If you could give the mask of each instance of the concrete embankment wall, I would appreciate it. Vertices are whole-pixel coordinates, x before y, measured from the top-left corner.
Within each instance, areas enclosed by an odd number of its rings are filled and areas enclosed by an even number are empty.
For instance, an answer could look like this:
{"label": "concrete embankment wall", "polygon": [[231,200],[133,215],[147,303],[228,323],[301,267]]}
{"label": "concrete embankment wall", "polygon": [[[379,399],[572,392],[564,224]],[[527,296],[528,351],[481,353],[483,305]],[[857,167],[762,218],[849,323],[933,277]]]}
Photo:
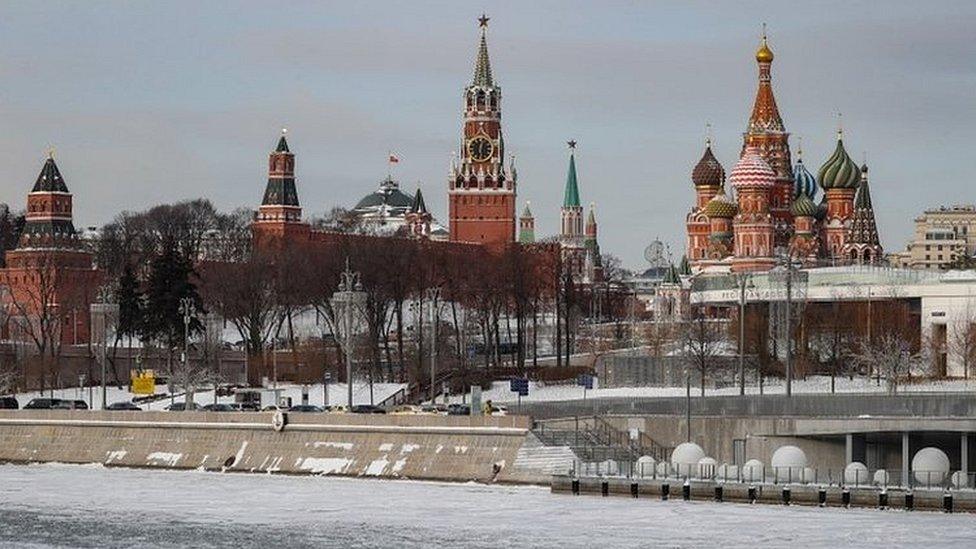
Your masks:
{"label": "concrete embankment wall", "polygon": [[280,430],[274,429],[272,412],[234,413],[179,412],[43,411],[0,411],[0,462],[28,463],[33,462],[95,463],[113,466],[379,477],[459,481],[548,483],[549,477],[514,463],[527,437],[531,420],[520,416],[488,417],[355,415],[302,413],[287,414],[287,424]]}

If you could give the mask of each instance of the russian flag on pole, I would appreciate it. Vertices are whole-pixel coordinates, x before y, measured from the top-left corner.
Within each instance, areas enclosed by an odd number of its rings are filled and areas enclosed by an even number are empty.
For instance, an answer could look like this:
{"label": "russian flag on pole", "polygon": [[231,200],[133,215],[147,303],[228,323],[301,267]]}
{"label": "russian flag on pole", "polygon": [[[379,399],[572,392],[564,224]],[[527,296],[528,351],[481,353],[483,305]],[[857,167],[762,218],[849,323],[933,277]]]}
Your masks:
{"label": "russian flag on pole", "polygon": [[389,163],[393,164],[399,162],[399,157],[395,154],[391,152],[390,154],[389,152]]}

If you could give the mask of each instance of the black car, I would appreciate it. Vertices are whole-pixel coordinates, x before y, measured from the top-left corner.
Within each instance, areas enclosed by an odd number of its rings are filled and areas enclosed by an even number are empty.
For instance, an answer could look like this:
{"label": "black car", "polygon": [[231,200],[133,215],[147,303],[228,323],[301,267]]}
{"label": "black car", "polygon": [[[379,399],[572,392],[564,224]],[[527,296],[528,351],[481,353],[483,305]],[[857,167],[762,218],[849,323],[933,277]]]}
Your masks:
{"label": "black car", "polygon": [[234,407],[228,404],[219,403],[217,404],[208,404],[199,409],[202,411],[219,412],[231,412],[236,411]]}
{"label": "black car", "polygon": [[15,397],[0,397],[0,409],[19,409],[19,404]]}
{"label": "black car", "polygon": [[110,404],[106,409],[108,410],[125,411],[141,411],[142,408],[129,401],[122,401]]}
{"label": "black car", "polygon": [[[176,402],[165,408],[166,410],[171,411],[186,411],[186,404],[183,402]],[[190,403],[190,410],[197,410],[200,408],[194,403]]]}
{"label": "black car", "polygon": [[80,400],[61,400],[51,408],[53,409],[72,410],[88,410],[89,407],[86,401]]}
{"label": "black car", "polygon": [[452,404],[448,406],[448,415],[470,415],[471,411],[470,406],[466,404]]}
{"label": "black car", "polygon": [[312,405],[296,405],[289,407],[287,411],[292,412],[323,412],[324,410],[318,406]]}
{"label": "black car", "polygon": [[25,405],[22,409],[54,409],[61,401],[61,399],[53,398],[34,398]]}
{"label": "black car", "polygon": [[386,414],[386,411],[382,408],[378,406],[372,405],[355,405],[351,408],[351,412],[357,414]]}

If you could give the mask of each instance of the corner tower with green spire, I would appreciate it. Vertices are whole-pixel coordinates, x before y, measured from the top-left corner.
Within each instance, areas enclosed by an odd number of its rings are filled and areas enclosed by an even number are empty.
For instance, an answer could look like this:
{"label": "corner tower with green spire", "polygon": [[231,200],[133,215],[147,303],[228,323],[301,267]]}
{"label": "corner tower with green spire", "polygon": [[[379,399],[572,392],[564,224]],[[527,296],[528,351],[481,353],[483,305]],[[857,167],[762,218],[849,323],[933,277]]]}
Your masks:
{"label": "corner tower with green spire", "polygon": [[582,281],[586,270],[586,249],[583,210],[581,205],[575,156],[576,141],[570,139],[567,143],[569,150],[569,164],[565,186],[563,203],[560,212],[561,222],[559,240],[564,261],[577,279]]}

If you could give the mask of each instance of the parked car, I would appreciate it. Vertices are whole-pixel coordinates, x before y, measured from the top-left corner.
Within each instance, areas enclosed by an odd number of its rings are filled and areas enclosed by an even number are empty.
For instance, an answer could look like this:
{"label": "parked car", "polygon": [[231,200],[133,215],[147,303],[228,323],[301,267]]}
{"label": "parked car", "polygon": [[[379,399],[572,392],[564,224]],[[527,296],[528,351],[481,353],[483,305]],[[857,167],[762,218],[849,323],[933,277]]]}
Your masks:
{"label": "parked car", "polygon": [[[171,411],[186,411],[186,404],[183,402],[176,402],[165,408],[166,410]],[[190,410],[198,410],[199,406],[194,403],[190,403]]]}
{"label": "parked car", "polygon": [[231,403],[226,405],[231,407],[233,411],[241,412],[260,411],[259,404],[251,402],[239,402],[237,403]]}
{"label": "parked car", "polygon": [[443,415],[448,414],[448,406],[444,404],[428,404],[421,406],[422,413],[438,414]]}
{"label": "parked car", "polygon": [[415,415],[424,413],[420,406],[410,405],[401,405],[394,408],[390,413],[393,415]]}
{"label": "parked car", "polygon": [[0,397],[0,409],[13,409],[15,410],[19,408],[19,404],[15,397]]}
{"label": "parked car", "polygon": [[222,412],[231,412],[236,411],[234,407],[228,404],[219,403],[215,404],[209,404],[205,405],[200,408],[201,411]]}
{"label": "parked car", "polygon": [[51,409],[55,407],[59,402],[60,404],[61,399],[51,398],[34,398],[25,405],[22,409]]}
{"label": "parked car", "polygon": [[507,407],[495,405],[493,404],[491,408],[491,415],[504,416],[508,415]]}
{"label": "parked car", "polygon": [[61,400],[51,408],[53,409],[74,410],[88,410],[89,407],[86,401],[80,400]]}
{"label": "parked car", "polygon": [[123,411],[140,411],[143,409],[130,401],[121,401],[110,404],[106,409],[108,410]]}
{"label": "parked car", "polygon": [[274,404],[273,404],[265,406],[260,410],[262,411],[285,411],[285,409]]}
{"label": "parked car", "polygon": [[302,405],[300,404],[289,407],[287,411],[292,412],[323,412],[324,410],[320,407],[312,405]]}
{"label": "parked car", "polygon": [[452,404],[448,406],[448,415],[470,415],[471,411],[470,406],[466,404]]}
{"label": "parked car", "polygon": [[357,414],[386,414],[386,411],[382,408],[378,406],[372,405],[354,405],[351,410],[352,413]]}
{"label": "parked car", "polygon": [[326,412],[331,413],[347,413],[347,407],[343,405],[331,405],[324,408]]}

